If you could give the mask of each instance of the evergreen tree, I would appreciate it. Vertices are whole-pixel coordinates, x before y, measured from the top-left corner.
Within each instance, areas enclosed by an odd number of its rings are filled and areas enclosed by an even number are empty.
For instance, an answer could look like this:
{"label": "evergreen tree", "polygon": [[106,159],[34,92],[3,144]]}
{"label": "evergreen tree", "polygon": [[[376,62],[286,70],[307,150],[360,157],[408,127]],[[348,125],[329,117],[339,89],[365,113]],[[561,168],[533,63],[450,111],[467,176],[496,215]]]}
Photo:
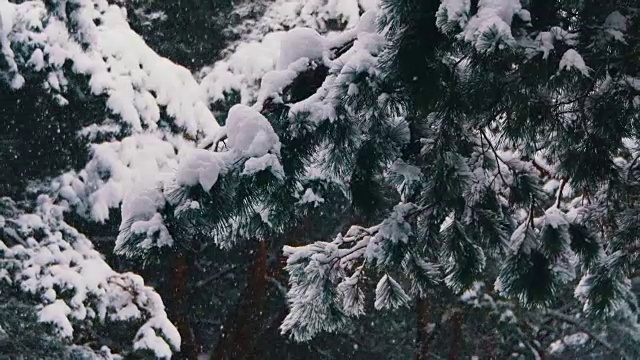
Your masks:
{"label": "evergreen tree", "polygon": [[[61,357],[74,352],[99,352],[102,344],[129,356],[169,357],[179,349],[178,357],[194,358],[209,350],[214,358],[331,357],[372,357],[394,350],[393,357],[406,358],[413,347],[417,358],[477,356],[500,357],[637,357],[638,332],[636,301],[630,281],[637,272],[636,205],[637,125],[640,96],[638,7],[633,1],[405,0],[368,1],[278,0],[265,4],[244,3],[210,17],[212,4],[198,12],[197,1],[110,3],[102,0],[34,1],[1,4],[0,92],[19,101],[1,105],[2,129],[8,136],[9,169],[0,185],[20,197],[23,183],[65,173],[29,189],[46,194],[18,209],[9,199],[0,226],[3,299],[0,310],[14,306],[13,298],[28,299],[24,319],[0,318],[2,329],[18,333],[15,323],[33,324],[35,340]],[[137,276],[113,272],[69,222],[80,229],[108,234],[121,221],[114,251],[124,258],[107,260],[141,272],[162,296],[167,308]],[[222,58],[199,72],[200,83],[186,70],[155,54],[143,39],[162,54],[194,70],[211,59]],[[70,284],[56,275],[62,268],[69,277],[95,280]],[[106,269],[103,274],[85,274],[88,267]],[[34,126],[41,130],[34,138],[23,135]],[[283,333],[302,343],[289,342],[278,334],[278,325]],[[229,39],[234,40],[219,55],[215,52]],[[57,144],[52,154],[46,146],[50,138]]]}
{"label": "evergreen tree", "polygon": [[62,218],[65,208],[52,203],[51,198],[41,194],[31,212],[22,211],[19,205],[7,198],[0,199],[0,287],[3,334],[0,341],[4,343],[2,355],[17,354],[30,347],[35,347],[33,354],[27,356],[59,357],[64,358],[73,357],[73,353],[94,352],[110,357],[112,351],[124,354],[138,352],[147,352],[158,358],[168,358],[180,347],[180,335],[168,319],[161,299],[154,290],[146,286],[139,276],[129,273],[118,273],[111,269],[92,247],[88,239],[64,222]]}
{"label": "evergreen tree", "polygon": [[[304,341],[321,331],[338,330],[347,316],[360,314],[365,297],[357,285],[368,275],[379,279],[375,292],[375,308],[394,309],[416,296],[419,308],[435,294],[443,294],[443,285],[455,293],[468,289],[478,280],[495,278],[495,290],[527,307],[551,306],[563,287],[573,285],[588,315],[635,314],[635,296],[631,293],[629,278],[634,272],[635,239],[627,229],[634,226],[627,209],[633,207],[632,172],[638,115],[637,64],[637,8],[625,1],[604,3],[564,2],[557,4],[560,17],[548,20],[548,9],[532,0],[531,9],[542,13],[531,13],[518,1],[389,1],[384,3],[378,26],[390,44],[378,63],[391,110],[407,121],[411,140],[390,170],[389,182],[399,185],[401,201],[378,226],[356,226],[333,241],[285,248],[291,285],[289,299],[291,310],[281,329]],[[375,113],[376,103],[350,109],[363,118]],[[429,348],[420,343],[419,354],[426,357]]]}

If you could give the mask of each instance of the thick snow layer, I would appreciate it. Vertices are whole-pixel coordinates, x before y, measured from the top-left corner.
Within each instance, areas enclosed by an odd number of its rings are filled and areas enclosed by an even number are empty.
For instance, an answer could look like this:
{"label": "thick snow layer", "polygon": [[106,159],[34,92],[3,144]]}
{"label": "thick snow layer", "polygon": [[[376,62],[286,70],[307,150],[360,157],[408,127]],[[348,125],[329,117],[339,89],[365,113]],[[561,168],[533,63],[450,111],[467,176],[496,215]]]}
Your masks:
{"label": "thick snow layer", "polygon": [[[208,104],[223,100],[226,92],[238,91],[241,95],[243,105],[254,102],[260,87],[260,81],[267,72],[275,70],[281,57],[280,47],[288,29],[305,28],[311,29],[321,34],[327,34],[328,23],[337,21],[343,23],[347,29],[355,29],[359,20],[359,6],[368,11],[378,9],[378,0],[277,0],[270,4],[265,13],[258,21],[248,21],[240,27],[239,32],[245,34],[238,43],[232,45],[228,50],[228,56],[213,65],[202,70],[200,74],[202,95]],[[278,69],[286,69],[287,60]],[[320,39],[314,35],[313,40],[317,43]],[[285,52],[293,54],[294,50]]]}
{"label": "thick snow layer", "polygon": [[511,24],[515,15],[525,22],[531,21],[531,17],[528,11],[523,9],[520,0],[479,0],[477,13],[468,19],[470,4],[469,0],[444,0],[440,6],[437,17],[437,24],[444,32],[449,32],[458,28],[462,29],[458,37],[473,44],[478,51],[488,51],[508,46],[515,46],[516,42],[511,31]]}
{"label": "thick snow layer", "polygon": [[[24,83],[24,78],[19,74],[18,65],[15,60],[15,55],[11,47],[10,35],[14,24],[14,19],[17,6],[5,0],[1,0],[0,3],[0,51],[7,64],[7,73],[11,82],[11,87],[15,89],[21,88]],[[27,5],[23,5],[23,7],[31,7],[31,4]]]}
{"label": "thick snow layer", "polygon": [[240,104],[236,104],[230,109],[225,127],[227,134],[227,144],[229,148],[237,152],[240,156],[248,158],[255,157],[262,157],[268,153],[279,154],[281,145],[277,135],[266,118],[261,114],[255,110],[247,106]]}
{"label": "thick snow layer", "polygon": [[200,98],[199,85],[187,70],[161,57],[148,47],[140,36],[129,28],[124,11],[119,6],[109,5],[105,0],[83,0],[75,2],[73,31],[65,19],[47,15],[48,10],[38,1],[31,1],[18,5],[3,5],[3,22],[10,24],[12,19],[4,14],[14,14],[13,31],[3,37],[15,45],[27,45],[35,50],[30,54],[25,54],[27,64],[17,64],[19,72],[25,67],[50,71],[48,77],[48,86],[63,96],[67,80],[63,64],[71,62],[73,72],[90,76],[89,84],[94,95],[107,95],[107,106],[135,131],[140,131],[144,128],[155,129],[161,116],[160,108],[164,108],[175,124],[190,134],[212,131],[217,125],[214,118]]}
{"label": "thick snow layer", "polygon": [[308,28],[295,28],[288,31],[282,40],[279,58],[277,65],[277,69],[281,70],[285,69],[294,62],[302,58],[306,58],[310,60],[321,60],[325,49],[324,38],[315,30]]}
{"label": "thick snow layer", "polygon": [[582,57],[577,51],[573,49],[568,49],[563,55],[560,61],[559,66],[559,70],[570,70],[574,69],[580,72],[585,76],[589,76],[590,68],[586,64]]}
{"label": "thick snow layer", "polygon": [[225,100],[225,95],[234,91],[240,92],[242,103],[248,103],[253,101],[256,91],[258,91],[260,79],[268,72],[275,69],[280,55],[280,43],[286,33],[281,30],[266,34],[261,40],[254,40],[239,44],[233,53],[226,59],[217,62],[210,68],[202,69],[201,91],[206,101],[212,103]]}
{"label": "thick snow layer", "polygon": [[121,211],[123,221],[125,221],[140,219],[148,219],[155,215],[158,209],[160,209],[165,205],[165,200],[162,193],[159,189],[152,187],[141,187],[137,189],[133,189],[124,200],[122,204]]}
{"label": "thick snow layer", "polygon": [[57,300],[51,304],[45,306],[38,314],[39,321],[48,323],[52,323],[59,329],[60,333],[64,337],[71,337],[73,334],[73,328],[67,316],[71,313],[71,309],[69,307],[63,300]]}
{"label": "thick snow layer", "polygon": [[[134,347],[149,349],[168,358],[171,352],[180,348],[180,338],[176,329],[168,320],[162,301],[152,288],[145,286],[142,278],[135,274],[115,272],[92,247],[90,241],[62,220],[63,209],[52,203],[49,197],[42,195],[38,199],[38,206],[33,214],[15,214],[11,221],[4,224],[4,233],[11,232],[26,240],[28,246],[18,245],[9,248],[0,240],[0,248],[4,261],[0,263],[0,268],[8,275],[0,279],[10,286],[42,300],[42,307],[39,313],[40,321],[51,323],[56,326],[62,336],[71,337],[75,334],[74,329],[83,329],[93,324],[108,321],[123,321],[130,326],[124,331],[130,331]],[[148,328],[154,328],[158,335],[153,338],[147,337]],[[40,241],[32,240],[36,232]]]}
{"label": "thick snow layer", "polygon": [[[55,179],[51,192],[74,206],[79,213],[98,221],[108,220],[110,209],[117,208],[130,189],[140,182],[153,182],[176,168],[176,152],[185,147],[194,147],[198,138],[216,132],[219,127],[202,97],[202,89],[188,70],[156,54],[129,26],[123,9],[104,0],[76,0],[72,9],[67,7],[67,17],[51,16],[65,3],[53,2],[29,1],[19,4],[0,1],[2,58],[10,65],[9,74],[16,80],[22,71],[41,72],[42,84],[61,104],[67,103],[66,95],[72,92],[68,78],[72,75],[87,75],[90,94],[104,96],[107,107],[104,118],[98,118],[95,123],[82,130],[80,134],[93,141],[101,134],[108,134],[118,140],[91,145],[91,159],[79,173],[69,173],[71,178]],[[13,55],[12,48],[21,53]]]}
{"label": "thick snow layer", "polygon": [[264,75],[260,83],[260,89],[257,95],[256,102],[253,107],[256,111],[261,111],[265,102],[270,99],[274,102],[282,102],[281,96],[284,90],[293,83],[296,77],[313,65],[307,57],[302,57],[288,65],[287,69],[279,70],[274,70],[269,72]]}
{"label": "thick snow layer", "polygon": [[194,149],[189,151],[182,158],[176,172],[176,181],[178,185],[185,186],[193,186],[199,183],[205,191],[209,191],[216,182],[220,174],[226,170],[226,165],[224,160],[219,153],[215,153],[207,150],[199,149]]}
{"label": "thick snow layer", "polygon": [[82,214],[86,214],[96,221],[106,221],[109,216],[109,209],[117,208],[130,190],[144,184],[154,184],[161,180],[164,175],[172,172],[177,165],[176,148],[190,146],[179,140],[167,139],[163,133],[157,130],[143,134],[134,134],[119,141],[106,142],[92,145],[91,150],[92,155],[89,161],[79,173],[69,173],[55,180],[52,185],[52,191],[60,197],[76,207],[77,211]]}
{"label": "thick snow layer", "polygon": [[165,225],[162,217],[159,213],[166,203],[164,196],[159,186],[146,185],[147,187],[140,185],[136,188],[132,189],[124,199],[121,207],[122,219],[120,231],[116,240],[115,247],[116,252],[124,251],[125,243],[131,236],[137,236],[142,238],[139,244],[141,248],[146,249],[173,245],[173,239]]}
{"label": "thick snow layer", "polygon": [[284,171],[277,156],[273,154],[269,153],[264,155],[260,157],[253,157],[249,159],[245,162],[243,171],[242,172],[243,175],[251,175],[264,170],[269,169],[273,175],[281,179],[284,177]]}
{"label": "thick snow layer", "polygon": [[181,152],[177,169],[175,173],[175,181],[178,186],[194,186],[199,184],[205,191],[209,191],[217,181],[220,176],[244,160],[242,175],[250,175],[268,169],[275,175],[279,177],[283,177],[283,170],[278,158],[281,145],[278,137],[268,120],[256,110],[246,105],[236,104],[229,110],[225,126],[208,138],[204,139],[199,147],[207,147],[220,141],[224,141],[225,146],[223,151],[199,149],[192,149]]}
{"label": "thick snow layer", "polygon": [[[310,121],[317,124],[325,120],[336,121],[336,116],[335,110],[346,94],[345,89],[350,87],[349,85],[354,83],[356,77],[361,74],[376,76],[378,72],[377,67],[377,57],[386,44],[385,37],[372,31],[376,28],[368,25],[361,28],[362,32],[349,32],[351,39],[355,40],[351,48],[339,57],[329,63],[330,67],[330,73],[315,94],[297,103],[291,105],[289,115],[293,119],[297,114],[306,113]],[[375,15],[366,13],[365,21],[370,24],[375,21]],[[343,41],[346,39],[338,39]]]}

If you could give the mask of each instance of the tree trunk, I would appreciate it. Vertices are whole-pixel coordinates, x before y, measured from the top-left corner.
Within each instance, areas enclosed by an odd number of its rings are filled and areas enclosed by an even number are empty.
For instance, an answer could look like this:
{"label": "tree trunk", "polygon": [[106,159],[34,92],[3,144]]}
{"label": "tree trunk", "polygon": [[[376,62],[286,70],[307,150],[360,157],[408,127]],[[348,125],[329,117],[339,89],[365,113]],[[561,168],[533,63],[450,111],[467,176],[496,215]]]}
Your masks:
{"label": "tree trunk", "polygon": [[246,350],[251,349],[255,332],[260,330],[261,323],[260,319],[263,315],[265,309],[267,286],[268,285],[267,274],[268,267],[267,260],[267,249],[266,242],[261,240],[258,245],[250,270],[247,285],[247,289],[244,296],[239,303],[234,313],[227,317],[217,345],[212,355],[212,359],[218,360],[231,359],[242,359]]}
{"label": "tree trunk", "polygon": [[195,339],[194,333],[189,320],[188,313],[190,306],[187,284],[187,280],[191,272],[187,254],[180,252],[173,260],[173,270],[171,273],[171,277],[168,291],[171,295],[167,307],[168,314],[176,326],[181,336],[181,350],[179,354],[175,354],[177,359],[183,359],[196,360],[201,350]]}
{"label": "tree trunk", "polygon": [[[223,331],[211,356],[211,360],[236,359],[248,359],[255,358],[256,353],[263,344],[265,332],[276,331],[287,312],[286,306],[276,310],[272,309],[270,314],[266,311],[269,292],[269,278],[278,279],[283,272],[287,259],[281,258],[275,264],[269,265],[268,260],[269,253],[274,249],[268,249],[266,241],[261,240],[258,244],[256,255],[252,263],[246,290],[235,311],[226,318],[223,327]],[[306,239],[309,233],[313,233],[313,229],[316,224],[309,215],[298,225],[268,243],[280,253],[282,246],[276,239],[282,239],[283,244],[294,246],[300,244],[301,240]]]}
{"label": "tree trunk", "polygon": [[264,332],[257,340],[253,347],[247,350],[247,354],[244,360],[255,360],[265,357],[261,356],[262,352],[271,345],[272,346],[274,340],[277,341],[282,341],[282,338],[278,339],[274,339],[274,337],[280,337],[279,330],[280,325],[287,315],[287,307],[282,307],[277,314],[271,316]]}
{"label": "tree trunk", "polygon": [[416,347],[415,360],[429,360],[430,344],[432,337],[433,326],[431,321],[431,312],[429,300],[425,298],[418,298],[416,301],[417,329],[416,336]]}
{"label": "tree trunk", "polygon": [[462,324],[463,326],[463,312],[459,309],[454,309],[451,318],[451,333],[450,337],[451,343],[449,352],[447,358],[449,360],[453,360],[457,359],[458,355],[463,343]]}

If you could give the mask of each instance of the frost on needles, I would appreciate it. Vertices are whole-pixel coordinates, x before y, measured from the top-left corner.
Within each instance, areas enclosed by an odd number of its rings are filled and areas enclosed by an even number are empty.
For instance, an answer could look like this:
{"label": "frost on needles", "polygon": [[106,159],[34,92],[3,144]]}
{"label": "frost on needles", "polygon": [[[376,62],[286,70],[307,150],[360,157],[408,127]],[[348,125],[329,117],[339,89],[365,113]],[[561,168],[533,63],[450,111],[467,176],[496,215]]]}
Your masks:
{"label": "frost on needles", "polygon": [[[3,258],[13,265],[2,271],[2,285],[35,299],[39,322],[52,325],[63,337],[74,339],[89,321],[135,322],[126,351],[138,349],[152,351],[155,357],[169,357],[189,341],[190,331],[178,335],[155,291],[145,286],[137,275],[116,273],[102,260],[84,237],[65,223],[63,216],[101,223],[121,220],[114,252],[135,262],[164,269],[157,281],[173,276],[173,260],[182,259],[198,275],[235,267],[233,250],[259,249],[271,261],[284,253],[289,288],[263,275],[259,280],[285,290],[288,311],[279,329],[296,340],[309,340],[323,332],[338,332],[376,311],[399,313],[415,303],[417,311],[443,300],[451,303],[439,321],[427,321],[420,331],[431,334],[443,322],[458,320],[461,309],[493,319],[502,351],[561,354],[565,348],[598,343],[604,349],[614,348],[599,335],[637,334],[637,306],[629,278],[638,271],[638,126],[640,102],[639,26],[637,5],[633,1],[593,2],[576,1],[462,0],[305,1],[277,0],[269,3],[262,17],[241,24],[238,40],[229,46],[215,63],[195,74],[157,55],[128,25],[122,6],[102,0],[0,2],[1,79],[8,92],[32,91],[77,115],[79,99],[89,98],[91,121],[76,121],[74,130],[88,147],[87,159],[38,184],[39,200],[24,209],[15,208],[0,217]],[[558,319],[581,330],[570,334],[552,332],[549,350],[522,334],[532,318],[541,325]],[[182,285],[196,287],[204,298],[212,294],[188,275]],[[218,345],[233,338],[223,328]],[[241,311],[263,313],[261,307],[240,307]],[[257,325],[245,323],[240,331],[253,332]],[[95,282],[79,281],[88,270]],[[185,309],[197,314],[204,302]]]}
{"label": "frost on needles", "polygon": [[[371,64],[365,76],[352,78],[351,89],[341,103],[364,124],[372,120],[388,126],[398,117],[408,129],[407,141],[396,143],[369,131],[367,140],[390,147],[396,156],[383,160],[380,174],[399,190],[400,201],[378,225],[356,225],[333,241],[285,248],[291,288],[288,295],[290,311],[281,329],[304,341],[323,331],[335,331],[365,310],[364,278],[376,281],[374,308],[394,308],[416,298],[435,296],[445,287],[461,294],[479,281],[493,283],[496,294],[517,300],[521,306],[536,308],[554,304],[561,289],[572,287],[588,315],[611,315],[632,312],[636,305],[628,277],[634,272],[637,240],[628,230],[637,225],[634,218],[638,148],[635,127],[639,119],[638,69],[631,59],[638,50],[638,27],[633,5],[625,1],[593,6],[571,1],[557,6],[575,15],[550,14],[534,4],[529,8],[518,0],[482,1],[447,0],[440,2],[383,1],[376,21],[387,45]],[[342,148],[362,146],[358,132]],[[378,85],[365,92],[356,90],[362,81]]]}

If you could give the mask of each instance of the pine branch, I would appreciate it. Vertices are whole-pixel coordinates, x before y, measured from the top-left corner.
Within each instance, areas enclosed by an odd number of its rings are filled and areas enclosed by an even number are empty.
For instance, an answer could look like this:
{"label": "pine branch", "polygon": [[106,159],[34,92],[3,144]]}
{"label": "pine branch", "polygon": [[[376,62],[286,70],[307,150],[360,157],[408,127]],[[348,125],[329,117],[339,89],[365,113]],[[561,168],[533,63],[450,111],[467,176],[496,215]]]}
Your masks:
{"label": "pine branch", "polygon": [[568,182],[569,178],[565,176],[565,177],[562,178],[562,181],[557,193],[556,206],[557,207],[559,207],[562,200],[564,187],[565,187]]}
{"label": "pine branch", "polygon": [[534,356],[534,358],[544,360],[546,359],[546,354],[544,350],[537,344],[535,340],[531,340],[524,332],[522,329],[518,327],[517,329],[517,333],[519,334],[521,338],[529,347]]}
{"label": "pine branch", "polygon": [[[497,160],[498,160],[510,168],[510,166],[498,155],[497,151],[492,143],[484,131],[485,130],[480,130],[482,137],[484,137]],[[498,173],[503,182],[504,185],[508,184],[508,183],[505,179],[500,169],[500,165],[498,163],[497,167]]]}
{"label": "pine branch", "polygon": [[356,38],[350,40],[338,47],[332,48],[329,50],[334,51],[336,58],[337,58],[341,56],[345,53],[350,50],[355,42]]}
{"label": "pine branch", "polygon": [[198,281],[194,286],[195,288],[199,288],[209,284],[209,283],[214,282],[218,280],[224,276],[230,273],[240,267],[248,267],[245,265],[241,265],[237,264],[229,267],[228,268],[213,275],[205,279]]}
{"label": "pine branch", "polygon": [[536,168],[543,177],[552,178],[554,178],[553,177],[550,171],[541,165],[534,159],[531,160],[532,165]]}
{"label": "pine branch", "polygon": [[575,318],[554,310],[548,310],[547,313],[553,317],[566,323],[574,326],[578,330],[588,335],[592,339],[604,347],[608,350],[616,353],[622,359],[627,359],[627,357],[622,351],[615,348],[608,342],[604,339],[596,335],[591,331],[583,324],[576,320]]}

